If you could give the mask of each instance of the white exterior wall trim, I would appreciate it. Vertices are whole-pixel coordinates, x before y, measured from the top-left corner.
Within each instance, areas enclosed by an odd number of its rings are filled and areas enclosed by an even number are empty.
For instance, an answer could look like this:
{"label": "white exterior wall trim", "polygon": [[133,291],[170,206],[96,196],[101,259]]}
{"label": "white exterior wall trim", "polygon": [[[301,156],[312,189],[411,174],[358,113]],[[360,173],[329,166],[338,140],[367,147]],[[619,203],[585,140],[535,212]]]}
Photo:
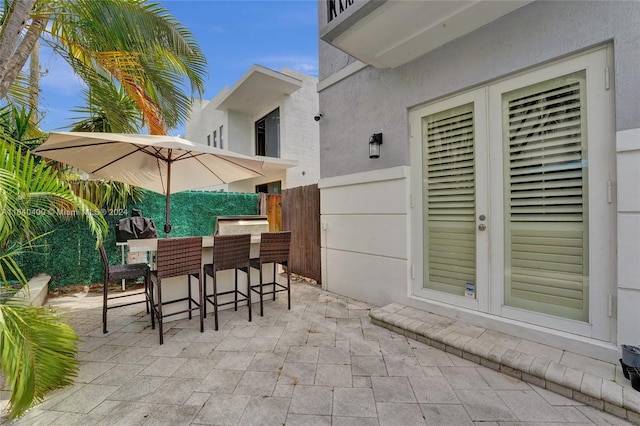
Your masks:
{"label": "white exterior wall trim", "polygon": [[640,128],[635,129],[630,129],[617,132],[616,139],[616,148],[617,152],[621,152],[630,151],[640,150]]}
{"label": "white exterior wall trim", "polygon": [[617,215],[617,315],[618,320],[617,341],[620,345],[625,344],[636,345],[640,344],[640,335],[637,328],[640,322],[640,265],[638,261],[640,255],[640,129],[636,128],[616,132],[617,193],[618,208]]}
{"label": "white exterior wall trim", "polygon": [[408,178],[410,174],[410,166],[398,166],[390,168],[370,171],[322,179],[319,181],[318,185],[320,189],[324,189],[333,187],[346,186],[361,184],[365,184],[383,181]]}
{"label": "white exterior wall trim", "polygon": [[317,84],[317,91],[319,92],[333,85],[357,72],[362,69],[368,66],[368,65],[360,61],[356,61],[343,68],[337,72],[326,78]]}

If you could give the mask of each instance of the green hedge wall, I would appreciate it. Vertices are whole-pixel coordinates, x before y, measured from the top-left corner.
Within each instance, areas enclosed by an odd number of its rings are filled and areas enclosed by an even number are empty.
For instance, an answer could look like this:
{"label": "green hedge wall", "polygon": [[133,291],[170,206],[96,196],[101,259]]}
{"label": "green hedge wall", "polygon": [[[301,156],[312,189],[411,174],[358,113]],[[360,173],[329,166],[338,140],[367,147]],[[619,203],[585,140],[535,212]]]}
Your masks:
{"label": "green hedge wall", "polygon": [[[69,285],[98,283],[103,281],[103,270],[99,252],[95,246],[95,240],[82,219],[73,218],[59,222],[51,234],[39,240],[39,246],[32,251],[19,256],[18,262],[27,278],[44,272],[51,276],[50,289]],[[255,215],[258,210],[258,194],[190,191],[171,195],[171,209],[172,237],[212,235],[216,216],[231,215]],[[147,191],[141,202],[129,207],[126,212],[107,212],[105,218],[109,226],[109,233],[104,245],[111,264],[119,263],[121,259],[121,250],[115,244],[115,228],[118,220],[130,216],[132,208],[140,209],[143,216],[151,218],[155,223],[159,237],[164,237],[165,207],[165,196]]]}

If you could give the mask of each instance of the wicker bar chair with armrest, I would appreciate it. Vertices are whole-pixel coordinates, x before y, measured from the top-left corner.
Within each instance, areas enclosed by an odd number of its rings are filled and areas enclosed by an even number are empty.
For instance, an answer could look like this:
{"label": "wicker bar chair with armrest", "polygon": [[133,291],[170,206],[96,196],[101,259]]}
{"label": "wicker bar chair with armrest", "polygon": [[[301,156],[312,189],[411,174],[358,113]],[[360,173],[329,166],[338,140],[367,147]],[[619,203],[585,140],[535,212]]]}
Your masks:
{"label": "wicker bar chair with armrest", "polygon": [[[204,300],[201,276],[202,242],[202,237],[184,237],[182,238],[172,238],[158,239],[156,257],[156,270],[151,272],[151,277],[155,279],[155,286],[152,279],[150,286],[150,298],[154,301],[151,306],[152,329],[155,329],[155,318],[158,322],[160,344],[163,345],[163,326],[164,318],[170,316],[188,312],[190,320],[194,311],[199,311],[200,319],[200,331],[204,332],[203,313]],[[187,283],[188,292],[187,296],[165,301],[162,295],[162,279],[180,276],[188,276]],[[168,314],[163,311],[163,306],[184,301],[188,302],[188,308]],[[191,287],[191,276],[198,279],[198,300],[193,299]],[[157,287],[157,295],[154,296],[155,287]]]}
{"label": "wicker bar chair with armrest", "polygon": [[[286,291],[287,297],[288,309],[291,310],[290,281],[290,268],[288,267],[291,241],[291,231],[283,231],[277,232],[262,233],[260,243],[260,252],[258,258],[251,259],[250,263],[251,267],[258,269],[260,278],[259,283],[250,287],[252,291],[258,293],[260,298],[260,315],[263,316],[263,299],[264,295],[272,295],[275,302],[276,293]],[[278,263],[286,268],[287,278],[287,282],[286,286],[277,282],[276,277],[276,271]],[[263,264],[273,264],[273,274],[271,282],[263,282]],[[271,291],[264,291],[264,286],[273,286]]]}
{"label": "wicker bar chair with armrest", "polygon": [[[103,293],[103,333],[107,333],[107,310],[133,305],[141,303],[146,303],[146,312],[150,313],[150,305],[151,301],[149,292],[150,274],[150,269],[148,265],[144,263],[135,264],[113,265],[109,265],[108,259],[103,245],[99,245],[99,249],[104,270]],[[136,279],[142,277],[144,280],[144,289],[139,291],[131,291],[121,294],[109,296],[108,282],[120,281],[123,279]],[[144,300],[139,300],[131,301],[133,299],[138,299],[139,294],[144,294]],[[118,299],[122,300],[110,305],[109,302]],[[125,299],[129,301],[124,303]]]}
{"label": "wicker bar chair with armrest", "polygon": [[[205,301],[211,303],[214,308],[215,330],[218,330],[218,307],[234,303],[234,310],[237,311],[239,302],[247,301],[249,322],[252,320],[250,286],[251,288],[250,274],[247,273],[247,279],[248,283],[246,294],[242,292],[238,289],[238,270],[248,271],[250,255],[251,238],[251,234],[239,234],[235,235],[215,235],[213,249],[213,263],[204,265],[204,277]],[[218,292],[217,272],[224,270],[233,270],[235,275],[234,290]],[[213,290],[211,294],[207,293],[207,276],[212,276],[213,282]],[[233,300],[222,303],[217,298],[229,294],[234,294]],[[204,311],[206,316],[206,303]]]}

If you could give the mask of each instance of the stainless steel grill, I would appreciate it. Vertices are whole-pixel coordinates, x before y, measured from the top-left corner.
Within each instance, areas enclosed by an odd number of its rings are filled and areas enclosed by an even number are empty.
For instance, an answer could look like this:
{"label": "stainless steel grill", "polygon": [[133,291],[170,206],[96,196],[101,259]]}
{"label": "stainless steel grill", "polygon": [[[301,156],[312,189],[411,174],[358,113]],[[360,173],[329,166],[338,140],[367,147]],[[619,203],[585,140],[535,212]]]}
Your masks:
{"label": "stainless steel grill", "polygon": [[259,235],[264,232],[269,232],[269,225],[267,216],[259,215],[252,215],[250,216],[220,216],[216,218],[214,234],[219,235],[249,234],[254,235]]}

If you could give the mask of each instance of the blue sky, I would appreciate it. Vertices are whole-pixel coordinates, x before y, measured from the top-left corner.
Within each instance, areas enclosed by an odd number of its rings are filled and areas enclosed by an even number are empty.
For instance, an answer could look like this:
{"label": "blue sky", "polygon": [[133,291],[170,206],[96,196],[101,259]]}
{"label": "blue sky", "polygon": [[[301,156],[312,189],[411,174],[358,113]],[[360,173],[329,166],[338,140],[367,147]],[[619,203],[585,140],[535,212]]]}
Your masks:
{"label": "blue sky", "polygon": [[[254,63],[280,71],[283,67],[318,76],[317,4],[316,0],[292,0],[284,1],[262,0],[169,0],[159,2],[191,31],[200,45],[208,61],[209,76],[206,81],[204,99],[211,99],[225,86],[231,87]],[[68,130],[70,124],[77,115],[70,110],[82,105],[81,84],[64,62],[43,48],[41,55],[41,65],[46,74],[41,81],[40,109],[46,114],[40,126],[47,131]],[[180,128],[171,130],[171,134],[184,133]]]}

